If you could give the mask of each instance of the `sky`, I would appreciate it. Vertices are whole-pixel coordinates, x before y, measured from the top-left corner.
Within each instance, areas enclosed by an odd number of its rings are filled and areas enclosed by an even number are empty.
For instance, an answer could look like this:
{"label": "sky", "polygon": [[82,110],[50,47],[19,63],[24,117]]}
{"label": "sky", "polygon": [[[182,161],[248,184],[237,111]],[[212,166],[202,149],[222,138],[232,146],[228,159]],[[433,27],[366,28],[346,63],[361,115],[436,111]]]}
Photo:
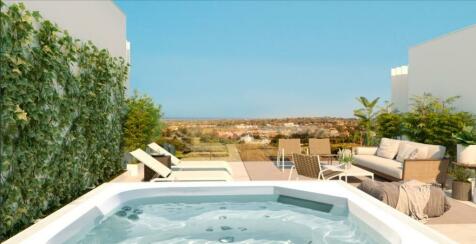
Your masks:
{"label": "sky", "polygon": [[407,64],[408,48],[448,33],[476,23],[476,2],[410,1],[383,2],[313,1],[292,2],[284,1],[115,1],[127,17],[127,35],[131,45],[131,70],[130,79],[131,89],[150,96],[161,106],[166,118],[261,118],[319,116],[352,117],[353,110],[359,106],[355,98],[362,95],[371,98],[380,97],[382,101],[391,99],[390,68]]}

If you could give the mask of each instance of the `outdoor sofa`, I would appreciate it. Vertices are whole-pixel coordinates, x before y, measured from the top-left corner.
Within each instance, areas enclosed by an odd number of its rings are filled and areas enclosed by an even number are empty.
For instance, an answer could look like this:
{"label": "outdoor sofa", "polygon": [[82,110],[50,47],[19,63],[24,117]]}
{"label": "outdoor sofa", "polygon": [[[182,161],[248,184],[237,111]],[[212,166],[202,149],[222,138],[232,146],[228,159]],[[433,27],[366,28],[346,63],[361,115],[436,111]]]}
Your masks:
{"label": "outdoor sofa", "polygon": [[383,138],[380,143],[379,147],[359,147],[353,148],[353,163],[358,166],[374,173],[379,176],[392,181],[411,180],[417,180],[426,183],[436,183],[444,187],[446,179],[449,160],[444,158],[446,150],[444,146],[425,144],[408,141],[398,140]]}

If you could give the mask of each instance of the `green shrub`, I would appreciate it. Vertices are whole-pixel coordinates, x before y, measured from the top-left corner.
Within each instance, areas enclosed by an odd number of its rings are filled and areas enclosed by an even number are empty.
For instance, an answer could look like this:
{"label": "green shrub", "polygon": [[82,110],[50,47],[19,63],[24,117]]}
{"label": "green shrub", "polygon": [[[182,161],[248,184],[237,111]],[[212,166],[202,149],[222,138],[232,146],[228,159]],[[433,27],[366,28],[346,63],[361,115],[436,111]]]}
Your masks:
{"label": "green shrub", "polygon": [[403,117],[401,114],[389,112],[384,112],[386,113],[380,113],[376,118],[376,129],[377,137],[382,138],[382,137],[391,138],[396,138],[402,135],[402,129]]}
{"label": "green shrub", "polygon": [[375,132],[375,119],[378,113],[375,109],[380,98],[377,98],[371,101],[364,97],[358,97],[357,100],[363,107],[355,110],[354,111],[354,115],[359,119],[359,125],[361,129],[361,134],[363,137],[363,144],[367,146],[374,145],[376,143],[375,138],[376,133]]}
{"label": "green shrub", "polygon": [[[360,98],[359,102],[365,107],[361,109],[354,111],[364,129],[364,136],[367,131],[376,131],[376,138],[380,138],[384,137],[391,138],[396,138],[400,136],[405,136],[412,141],[430,144],[442,145],[446,147],[448,153],[451,157],[455,157],[456,145],[459,140],[465,138],[470,141],[472,135],[460,133],[466,128],[475,124],[475,120],[472,114],[465,112],[457,112],[453,106],[453,104],[459,97],[452,97],[445,99],[440,99],[428,93],[422,95],[413,97],[410,109],[410,112],[404,113],[393,112],[389,103],[378,114],[372,110],[376,105],[376,100],[370,102],[366,99]],[[372,137],[367,137],[365,141],[372,141]]]}
{"label": "green shrub", "polygon": [[473,175],[472,170],[468,169],[465,168],[461,166],[453,165],[453,166],[450,173],[453,177],[454,181],[463,182],[469,182],[469,180]]}
{"label": "green shrub", "polygon": [[21,4],[6,5],[0,1],[0,170],[0,240],[5,239],[56,209],[81,195],[87,190],[110,179],[121,171],[121,160],[122,120],[124,105],[124,83],[127,78],[127,66],[122,59],[112,58],[106,50],[100,50],[91,43],[81,43],[54,24],[41,18],[38,13],[31,13]]}
{"label": "green shrub", "polygon": [[413,101],[410,112],[405,113],[402,126],[403,134],[407,136],[410,140],[423,143],[441,145],[445,146],[449,155],[454,158],[456,154],[456,146],[457,142],[453,135],[461,131],[466,125],[473,125],[475,121],[470,113],[464,112],[458,112],[451,106],[457,97],[453,97],[443,100],[434,97],[430,94],[425,94],[422,96],[417,96],[412,99]]}
{"label": "green shrub", "polygon": [[476,145],[476,131],[473,126],[465,126],[461,131],[455,134],[453,134],[453,138],[455,139],[457,143],[465,146],[474,145]]}
{"label": "green shrub", "polygon": [[136,92],[133,97],[127,99],[127,111],[123,126],[124,130],[123,147],[124,152],[132,151],[138,148],[146,149],[147,144],[159,139],[161,128],[160,117],[161,119],[161,107],[154,104],[153,100],[148,95],[141,96]]}

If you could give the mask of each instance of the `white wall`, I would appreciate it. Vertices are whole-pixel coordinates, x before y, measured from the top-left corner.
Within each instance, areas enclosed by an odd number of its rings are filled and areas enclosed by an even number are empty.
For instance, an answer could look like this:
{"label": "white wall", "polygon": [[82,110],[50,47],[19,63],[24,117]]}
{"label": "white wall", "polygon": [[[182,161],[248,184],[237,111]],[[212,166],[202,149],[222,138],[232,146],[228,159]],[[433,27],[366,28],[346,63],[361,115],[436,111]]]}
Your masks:
{"label": "white wall", "polygon": [[401,66],[391,70],[391,75],[392,89],[391,100],[393,104],[394,108],[401,112],[408,112],[408,66]]}
{"label": "white wall", "polygon": [[[6,0],[6,4],[22,2],[30,11],[38,11],[43,18],[56,23],[59,27],[68,31],[70,35],[83,41],[92,41],[97,47],[107,49],[113,56],[126,58],[126,61],[130,61],[130,42],[128,45],[126,34],[126,16],[114,2],[110,0],[34,0]],[[129,89],[129,81],[124,85]]]}
{"label": "white wall", "polygon": [[88,1],[76,0],[65,0],[61,1],[47,0],[38,0],[34,1],[20,0],[7,0],[6,3],[16,3],[21,2],[30,10],[36,10],[46,19],[57,23],[62,29],[66,29],[73,37],[83,40],[83,41],[90,40],[98,47],[108,49],[111,54],[115,56],[121,56],[125,58],[127,54],[126,49],[126,17],[122,11],[118,8],[114,2],[107,0]]}
{"label": "white wall", "polygon": [[443,98],[457,95],[462,97],[455,104],[458,110],[471,112],[476,115],[476,24],[414,47],[410,48],[409,53],[409,62],[408,89],[410,98],[414,95],[421,95],[426,92],[432,93],[434,95]]}

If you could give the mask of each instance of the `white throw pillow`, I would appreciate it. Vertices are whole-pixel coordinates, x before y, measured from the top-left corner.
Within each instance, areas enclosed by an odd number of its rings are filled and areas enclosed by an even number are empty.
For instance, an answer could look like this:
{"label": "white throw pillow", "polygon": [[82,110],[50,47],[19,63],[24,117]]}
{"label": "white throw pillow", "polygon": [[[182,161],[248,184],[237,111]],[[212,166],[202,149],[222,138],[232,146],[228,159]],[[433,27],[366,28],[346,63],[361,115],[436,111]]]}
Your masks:
{"label": "white throw pillow", "polygon": [[376,154],[377,156],[389,159],[394,159],[398,152],[400,141],[386,138],[382,138]]}
{"label": "white throw pillow", "polygon": [[418,150],[417,151],[413,158],[406,158],[409,159],[428,159],[428,155],[427,157],[428,151],[428,146],[424,144],[407,141],[402,141],[400,144],[399,150],[397,156],[401,154],[405,149],[409,147],[411,148],[415,148]]}
{"label": "white throw pillow", "polygon": [[404,144],[400,146],[396,159],[398,161],[402,163],[406,160],[409,159],[416,159],[417,153],[418,155],[419,150],[417,147],[406,144]]}

